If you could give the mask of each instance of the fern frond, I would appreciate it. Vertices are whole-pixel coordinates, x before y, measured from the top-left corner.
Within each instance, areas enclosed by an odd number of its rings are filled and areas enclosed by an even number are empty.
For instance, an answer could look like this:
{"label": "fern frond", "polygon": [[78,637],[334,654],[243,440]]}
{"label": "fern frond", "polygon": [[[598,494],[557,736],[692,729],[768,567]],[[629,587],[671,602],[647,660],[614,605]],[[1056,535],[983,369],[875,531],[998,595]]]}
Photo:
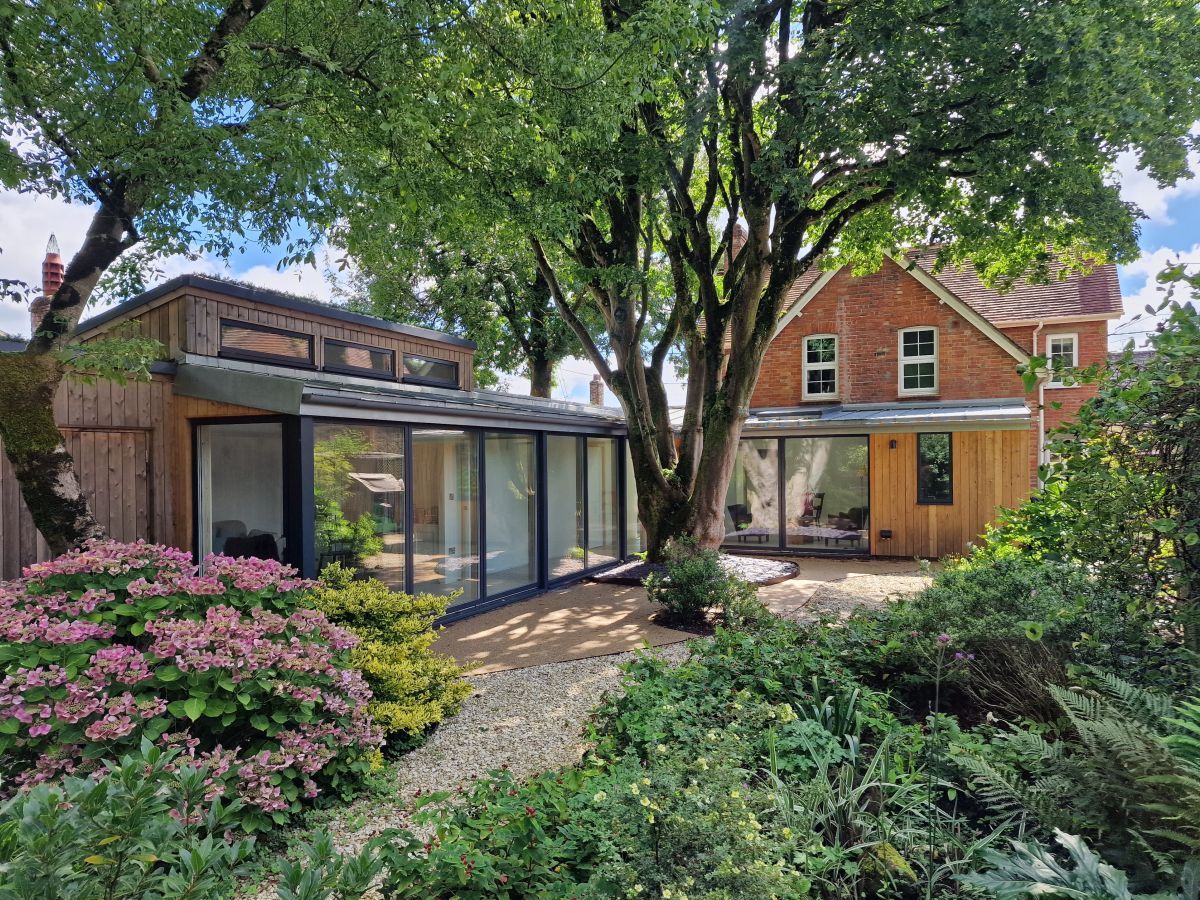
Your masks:
{"label": "fern frond", "polygon": [[1156,724],[1171,714],[1171,698],[1166,695],[1152,692],[1135,686],[1110,672],[1093,670],[1101,682],[1105,692],[1127,715],[1149,724]]}

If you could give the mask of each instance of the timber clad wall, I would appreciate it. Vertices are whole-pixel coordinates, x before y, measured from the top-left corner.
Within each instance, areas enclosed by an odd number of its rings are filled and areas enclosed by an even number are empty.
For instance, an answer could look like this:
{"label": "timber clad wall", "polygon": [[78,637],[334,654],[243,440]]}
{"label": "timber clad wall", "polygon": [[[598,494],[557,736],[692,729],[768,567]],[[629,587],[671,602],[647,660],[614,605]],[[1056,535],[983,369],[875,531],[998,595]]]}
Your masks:
{"label": "timber clad wall", "polygon": [[[399,369],[402,353],[414,353],[458,363],[461,389],[473,390],[473,354],[470,349],[457,345],[405,335],[382,328],[374,329],[307,311],[302,312],[191,289],[188,293],[165,298],[131,313],[128,319],[141,335],[157,340],[164,345],[163,359],[175,359],[181,352],[213,357],[219,354],[219,322],[222,318],[259,324],[314,336],[315,365],[319,368],[323,366],[323,338],[368,345],[394,351]],[[87,338],[99,337],[114,325],[106,322],[103,331]]]}
{"label": "timber clad wall", "polygon": [[[143,539],[170,542],[174,535],[172,512],[172,489],[167,480],[170,451],[166,425],[173,411],[170,380],[156,375],[150,382],[131,382],[122,386],[101,379],[91,385],[75,378],[65,380],[56,397],[55,412],[68,450],[75,460],[82,488],[88,494],[95,516],[114,538],[125,540]],[[22,565],[49,558],[47,546],[37,531],[21,497],[19,486],[6,458],[0,459],[0,580],[18,577]]]}
{"label": "timber clad wall", "polygon": [[[937,557],[965,552],[969,543],[976,542],[983,524],[994,519],[997,508],[1017,506],[1029,493],[1028,468],[1030,433],[1024,430],[984,431],[954,432],[952,438],[953,503],[948,505],[917,505],[916,433],[873,434],[870,438],[870,502],[873,552],[878,555],[906,557]],[[879,540],[880,530],[892,530],[891,540]],[[898,443],[895,449],[889,448],[892,440]]]}

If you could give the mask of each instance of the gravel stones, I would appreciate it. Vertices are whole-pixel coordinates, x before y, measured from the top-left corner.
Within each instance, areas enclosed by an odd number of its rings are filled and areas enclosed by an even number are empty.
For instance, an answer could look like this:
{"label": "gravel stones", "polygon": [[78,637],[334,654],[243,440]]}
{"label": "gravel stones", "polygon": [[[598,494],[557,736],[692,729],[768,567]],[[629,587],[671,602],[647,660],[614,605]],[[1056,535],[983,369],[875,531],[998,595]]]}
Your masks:
{"label": "gravel stones", "polygon": [[[464,702],[459,713],[443,722],[424,745],[398,759],[392,767],[395,777],[393,799],[382,799],[376,791],[354,802],[325,825],[340,850],[355,852],[387,828],[407,827],[420,834],[424,831],[409,820],[415,794],[455,790],[505,764],[518,779],[579,762],[586,748],[582,728],[603,693],[621,689],[622,675],[617,666],[634,658],[635,651],[606,656],[555,663],[466,677],[476,689]],[[689,653],[684,642],[653,649],[655,653],[677,663]],[[253,896],[267,898],[275,896],[273,887]]]}
{"label": "gravel stones", "polygon": [[844,619],[857,609],[879,609],[891,600],[917,593],[931,583],[931,576],[916,571],[909,573],[859,575],[824,584],[817,588],[807,603],[790,614],[800,621],[815,621],[823,617]]}
{"label": "gravel stones", "polygon": [[[722,553],[720,557],[723,568],[745,581],[760,586],[778,583],[795,577],[800,570],[799,566],[793,562],[765,557],[735,555]],[[594,576],[593,580],[602,583],[629,585],[640,585],[650,572],[664,572],[664,566],[635,560]]]}

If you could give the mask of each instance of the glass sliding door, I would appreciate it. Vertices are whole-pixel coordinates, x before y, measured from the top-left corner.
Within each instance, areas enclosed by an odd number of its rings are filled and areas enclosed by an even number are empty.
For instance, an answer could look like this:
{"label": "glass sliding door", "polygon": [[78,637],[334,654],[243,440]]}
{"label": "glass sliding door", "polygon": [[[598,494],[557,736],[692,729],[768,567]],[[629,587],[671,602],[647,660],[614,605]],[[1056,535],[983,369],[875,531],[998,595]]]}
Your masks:
{"label": "glass sliding door", "polygon": [[833,436],[829,437],[789,438],[785,440],[785,465],[786,547],[793,549],[852,552],[866,552],[869,548],[869,511],[868,438],[864,436]]}
{"label": "glass sliding door", "polygon": [[493,596],[536,584],[537,579],[537,481],[535,440],[533,435],[521,434],[489,433],[484,438],[486,554],[486,584],[488,596]]}
{"label": "glass sliding door", "polygon": [[283,487],[284,483],[283,426],[280,422],[227,422],[196,425],[197,544],[200,557],[213,553],[236,557],[252,557],[264,559],[284,559],[285,555]]}
{"label": "glass sliding door", "polygon": [[617,562],[619,556],[619,480],[617,440],[609,438],[588,437],[586,441],[587,476],[587,568],[593,568]]}
{"label": "glass sliding door", "polygon": [[645,550],[647,546],[646,534],[639,520],[637,501],[637,492],[634,477],[632,458],[627,451],[626,456],[626,482],[625,486],[626,508],[625,525],[626,531],[627,553],[631,555]]}
{"label": "glass sliding door", "polygon": [[414,430],[412,434],[412,491],[413,591],[443,595],[461,591],[453,605],[479,600],[478,491],[478,433],[455,430]]}
{"label": "glass sliding door", "polygon": [[315,546],[318,572],[334,561],[385,582],[392,590],[405,590],[405,527],[404,430],[399,426],[322,423],[314,423]]}
{"label": "glass sliding door", "polygon": [[778,546],[780,521],[778,440],[774,439],[742,439],[737,449],[734,468],[726,497],[725,520],[725,544],[737,547],[765,549]]}
{"label": "glass sliding door", "polygon": [[551,581],[579,573],[585,568],[584,530],[583,510],[584,506],[584,470],[580,464],[579,441],[575,436],[547,435],[546,439],[547,531],[548,573]]}

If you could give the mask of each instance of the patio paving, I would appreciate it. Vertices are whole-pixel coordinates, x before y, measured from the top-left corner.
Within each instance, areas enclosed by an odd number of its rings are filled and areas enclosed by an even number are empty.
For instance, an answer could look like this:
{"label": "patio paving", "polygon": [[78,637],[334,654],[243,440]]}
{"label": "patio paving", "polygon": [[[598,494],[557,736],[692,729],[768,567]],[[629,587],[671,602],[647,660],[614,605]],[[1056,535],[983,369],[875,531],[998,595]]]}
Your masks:
{"label": "patio paving", "polygon": [[[625,652],[647,644],[662,646],[687,640],[692,634],[658,625],[650,619],[656,610],[641,587],[584,582],[448,625],[441,633],[433,648],[456,658],[461,664],[474,664],[474,673],[487,673]],[[822,585],[848,578],[914,573],[916,566],[912,560],[860,560],[800,558],[800,575],[788,581],[760,588],[759,597],[774,613],[793,617]]]}

